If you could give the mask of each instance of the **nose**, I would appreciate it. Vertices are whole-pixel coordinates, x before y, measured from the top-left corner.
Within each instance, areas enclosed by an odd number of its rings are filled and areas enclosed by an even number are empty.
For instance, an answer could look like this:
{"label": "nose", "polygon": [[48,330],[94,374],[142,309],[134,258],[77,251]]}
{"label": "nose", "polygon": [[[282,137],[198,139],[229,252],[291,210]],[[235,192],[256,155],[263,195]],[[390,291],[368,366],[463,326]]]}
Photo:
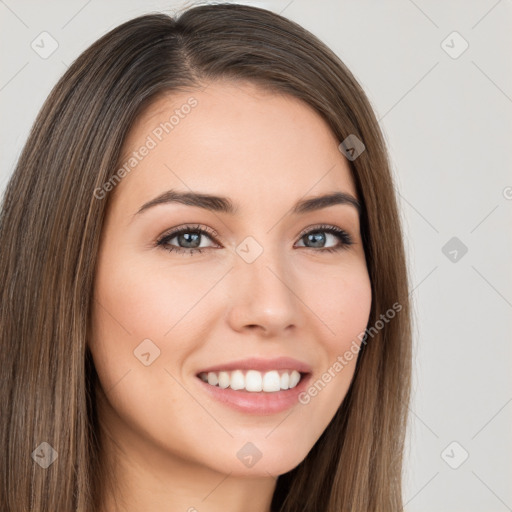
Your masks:
{"label": "nose", "polygon": [[281,336],[299,326],[301,305],[299,281],[293,274],[293,270],[284,260],[284,255],[275,250],[266,249],[260,256],[250,263],[241,257],[237,256],[227,284],[230,288],[228,311],[228,321],[232,329],[241,332],[250,330],[259,331],[266,337]]}

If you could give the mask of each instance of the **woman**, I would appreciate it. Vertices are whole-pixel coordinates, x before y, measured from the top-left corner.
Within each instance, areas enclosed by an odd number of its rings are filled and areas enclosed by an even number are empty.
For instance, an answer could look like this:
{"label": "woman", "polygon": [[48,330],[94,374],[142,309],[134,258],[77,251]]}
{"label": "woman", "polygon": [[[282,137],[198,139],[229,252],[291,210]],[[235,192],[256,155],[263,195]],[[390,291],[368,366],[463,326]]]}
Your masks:
{"label": "woman", "polygon": [[146,15],[122,24],[97,41],[73,63],[49,96],[36,121],[6,191],[0,218],[2,291],[0,345],[5,358],[1,369],[3,466],[0,499],[1,511],[114,511],[213,510],[290,511],[400,511],[402,456],[410,387],[411,342],[407,276],[399,217],[383,138],[367,98],[349,71],[331,50],[299,25],[264,9],[227,3],[191,8],[176,19],[163,14]]}

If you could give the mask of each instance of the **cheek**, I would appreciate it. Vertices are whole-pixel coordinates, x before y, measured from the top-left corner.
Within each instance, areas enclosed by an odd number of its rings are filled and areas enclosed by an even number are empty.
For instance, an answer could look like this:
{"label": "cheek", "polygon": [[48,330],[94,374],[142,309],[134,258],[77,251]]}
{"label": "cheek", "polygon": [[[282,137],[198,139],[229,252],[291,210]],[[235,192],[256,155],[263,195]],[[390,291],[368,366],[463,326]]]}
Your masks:
{"label": "cheek", "polygon": [[[138,258],[115,253],[111,250],[98,261],[92,319],[92,332],[90,346],[98,376],[112,406],[124,420],[144,431],[147,427],[144,419],[155,417],[155,409],[171,410],[174,418],[166,417],[162,424],[177,421],[189,398],[180,386],[173,385],[173,377],[181,380],[180,370],[189,353],[195,349],[195,343],[186,330],[191,327],[184,321],[180,321],[191,307],[205,292],[198,290],[193,294],[192,276],[176,279],[176,275],[156,265],[149,265]],[[144,365],[144,356],[147,352],[149,361],[149,365]]]}
{"label": "cheek", "polygon": [[308,433],[312,439],[318,438],[331,420],[345,397],[353,377],[356,365],[360,340],[367,326],[371,308],[372,299],[371,284],[366,266],[362,261],[330,268],[328,272],[315,274],[314,280],[308,282],[307,289],[308,305],[320,322],[322,335],[317,336],[318,349],[323,353],[322,365],[314,379],[299,399],[304,406],[303,414],[316,419],[310,422]]}
{"label": "cheek", "polygon": [[[97,365],[98,373],[102,375],[105,387],[112,385],[129,370],[138,368],[142,365],[136,358],[139,350],[143,353],[150,352],[150,359],[157,355],[151,368],[168,368],[177,374],[188,355],[196,349],[209,325],[212,316],[205,315],[205,303],[202,299],[219,278],[211,272],[199,275],[194,265],[185,265],[171,272],[169,264],[163,259],[152,260],[150,265],[148,255],[128,255],[128,251],[116,250],[110,247],[98,261],[93,308],[93,333],[90,346]],[[203,326],[199,325],[196,318],[200,313]]]}
{"label": "cheek", "polygon": [[211,284],[197,279],[190,267],[171,272],[168,266],[159,262],[150,265],[140,257],[111,258],[115,265],[106,264],[98,268],[96,296],[104,308],[124,329],[118,332],[125,335],[129,332],[133,341],[138,339],[151,338],[162,340],[199,300]]}
{"label": "cheek", "polygon": [[96,273],[93,308],[91,348],[98,372],[102,377],[104,387],[111,385],[129,370],[141,365],[135,358],[134,350],[145,340],[152,340],[160,351],[164,334],[172,327],[173,319],[171,313],[178,305],[178,300],[172,291],[171,283],[167,288],[170,292],[164,295],[165,285],[149,272],[134,258],[126,257],[126,253],[120,248],[117,252],[111,245],[100,254]]}
{"label": "cheek", "polygon": [[365,264],[359,262],[356,264],[329,268],[327,272],[316,272],[313,278],[308,280],[306,297],[308,297],[307,303],[325,327],[323,339],[329,352],[344,350],[366,328],[370,313],[372,298],[371,285],[367,269]]}

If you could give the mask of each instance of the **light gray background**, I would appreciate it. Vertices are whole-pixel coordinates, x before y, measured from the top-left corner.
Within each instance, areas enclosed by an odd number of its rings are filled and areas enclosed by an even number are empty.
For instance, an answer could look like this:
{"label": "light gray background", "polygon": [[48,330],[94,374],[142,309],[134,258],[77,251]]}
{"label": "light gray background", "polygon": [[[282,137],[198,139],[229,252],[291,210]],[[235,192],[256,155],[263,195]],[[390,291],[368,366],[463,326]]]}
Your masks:
{"label": "light gray background", "polygon": [[[405,510],[411,512],[500,512],[512,509],[512,379],[511,375],[512,293],[512,175],[511,171],[512,95],[512,5],[510,0],[447,1],[399,0],[377,2],[285,0],[247,3],[276,11],[303,25],[331,46],[353,72],[369,95],[387,140],[397,184],[409,258],[415,316],[415,363],[413,396],[405,473]],[[1,111],[0,142],[1,156],[0,189],[2,193],[36,114],[48,93],[71,62],[96,39],[121,22],[147,12],[161,10],[169,13],[188,4],[169,1],[30,1],[0,0],[0,107]],[[43,30],[49,32],[60,46],[48,59],[42,59],[30,46]],[[453,58],[463,47],[464,42],[451,34],[456,30],[470,46],[459,57]],[[456,246],[441,250],[452,237],[457,237]],[[463,256],[460,242],[469,249]],[[470,455],[456,470],[466,452]]]}

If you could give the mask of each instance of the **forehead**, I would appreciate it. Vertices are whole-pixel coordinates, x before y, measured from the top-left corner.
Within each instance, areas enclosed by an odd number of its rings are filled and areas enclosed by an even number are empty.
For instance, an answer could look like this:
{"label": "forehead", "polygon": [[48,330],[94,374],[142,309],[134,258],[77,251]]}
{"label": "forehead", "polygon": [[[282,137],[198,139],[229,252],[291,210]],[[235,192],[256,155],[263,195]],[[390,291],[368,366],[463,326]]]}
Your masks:
{"label": "forehead", "polygon": [[212,82],[204,88],[169,93],[155,100],[139,117],[128,134],[122,149],[119,166],[126,164],[143,147],[149,147],[142,159],[139,154],[132,171],[126,174],[114,191],[114,196],[122,196],[125,202],[142,202],[170,188],[215,194],[232,197],[235,203],[262,207],[266,204],[278,202],[295,202],[298,197],[340,190],[356,195],[350,167],[338,148],[339,143],[328,125],[316,111],[304,102],[292,96],[270,92],[250,83]]}

